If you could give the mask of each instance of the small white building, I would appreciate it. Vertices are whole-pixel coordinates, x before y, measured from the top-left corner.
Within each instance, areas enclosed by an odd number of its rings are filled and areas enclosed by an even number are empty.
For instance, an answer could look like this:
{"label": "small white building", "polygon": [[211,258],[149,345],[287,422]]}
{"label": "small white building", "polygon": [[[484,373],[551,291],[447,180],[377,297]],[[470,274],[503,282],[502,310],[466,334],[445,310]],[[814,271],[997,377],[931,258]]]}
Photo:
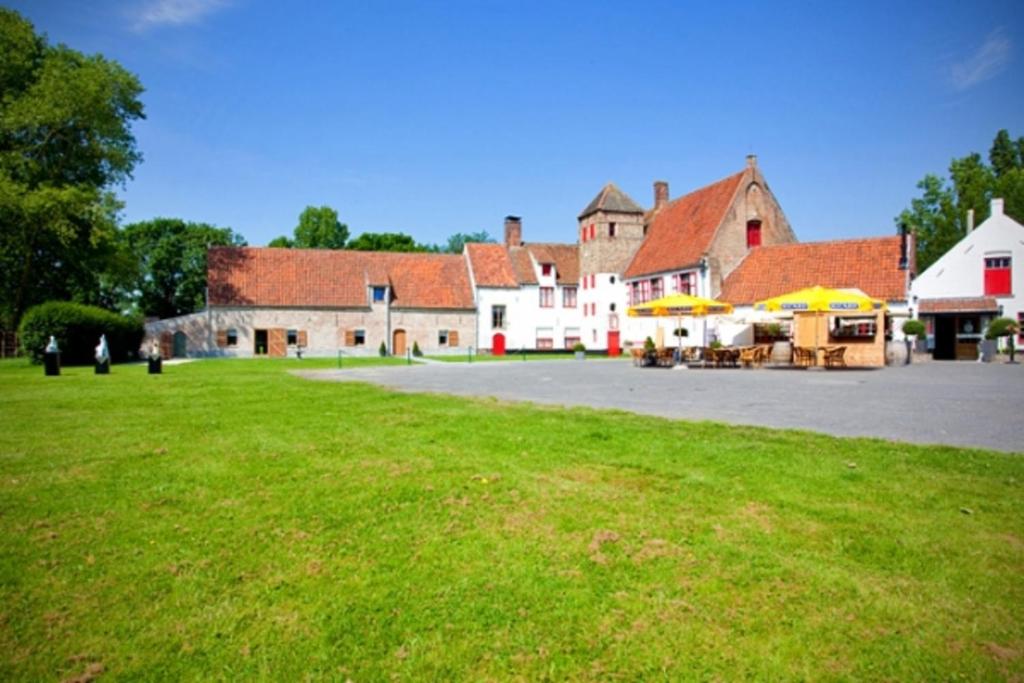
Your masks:
{"label": "small white building", "polygon": [[[1009,317],[1024,323],[1024,272],[1020,267],[1024,260],[1024,226],[1004,214],[1003,199],[991,199],[991,215],[936,261],[913,282],[911,290],[918,317],[927,325],[928,347],[936,359],[977,359],[978,346],[990,321],[997,317]],[[1024,334],[1017,341],[1024,342]]]}

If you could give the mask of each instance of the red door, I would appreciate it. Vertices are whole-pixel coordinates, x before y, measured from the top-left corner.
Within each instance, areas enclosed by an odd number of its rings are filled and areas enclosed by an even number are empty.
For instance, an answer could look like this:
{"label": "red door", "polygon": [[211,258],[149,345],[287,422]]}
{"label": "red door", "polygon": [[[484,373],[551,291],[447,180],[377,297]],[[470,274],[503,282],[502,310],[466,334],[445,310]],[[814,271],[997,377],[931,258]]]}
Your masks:
{"label": "red door", "polygon": [[505,355],[505,336],[500,333],[493,334],[492,343],[492,355],[500,356]]}
{"label": "red door", "polygon": [[620,355],[620,331],[608,331],[607,351],[609,357],[616,357]]}

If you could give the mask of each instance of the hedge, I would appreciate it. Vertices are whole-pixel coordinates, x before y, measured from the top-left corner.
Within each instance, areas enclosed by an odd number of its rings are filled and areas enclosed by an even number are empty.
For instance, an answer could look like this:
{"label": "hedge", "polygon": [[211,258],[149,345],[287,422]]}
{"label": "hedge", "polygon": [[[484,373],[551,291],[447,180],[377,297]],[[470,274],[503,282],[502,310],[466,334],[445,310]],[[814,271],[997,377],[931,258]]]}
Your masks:
{"label": "hedge", "polygon": [[117,362],[136,358],[144,335],[144,327],[141,319],[123,316],[101,308],[68,302],[54,301],[36,306],[25,312],[19,327],[21,352],[37,363],[41,362],[50,336],[54,336],[58,343],[63,365],[92,364],[101,333],[106,335],[112,361]]}

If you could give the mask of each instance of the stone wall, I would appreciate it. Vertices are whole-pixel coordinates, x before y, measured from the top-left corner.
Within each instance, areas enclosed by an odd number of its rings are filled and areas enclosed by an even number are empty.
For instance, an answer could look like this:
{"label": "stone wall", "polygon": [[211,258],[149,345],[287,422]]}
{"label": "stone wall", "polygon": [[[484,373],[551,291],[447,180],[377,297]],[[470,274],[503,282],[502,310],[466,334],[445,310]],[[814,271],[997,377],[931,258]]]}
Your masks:
{"label": "stone wall", "polygon": [[[599,273],[612,273],[621,275],[632,259],[644,238],[643,215],[599,211],[579,221],[580,270],[581,276]],[[591,224],[595,225],[595,238],[586,241],[582,241],[582,232],[585,227],[588,231]],[[613,221],[616,226],[616,234],[613,238],[608,235],[609,226]]]}

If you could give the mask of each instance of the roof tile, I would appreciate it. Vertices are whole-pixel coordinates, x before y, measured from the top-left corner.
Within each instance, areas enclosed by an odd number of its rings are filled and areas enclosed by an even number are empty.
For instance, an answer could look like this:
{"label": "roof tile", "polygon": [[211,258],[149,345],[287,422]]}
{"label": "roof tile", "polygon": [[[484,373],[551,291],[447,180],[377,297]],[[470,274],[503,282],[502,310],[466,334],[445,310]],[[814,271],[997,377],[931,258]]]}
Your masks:
{"label": "roof tile", "polygon": [[901,240],[896,236],[807,243],[800,243],[764,246],[753,249],[725,280],[719,298],[737,305],[747,304],[815,285],[832,288],[857,288],[872,297],[890,301],[906,300],[906,271],[899,268]]}
{"label": "roof tile", "polygon": [[515,288],[518,284],[516,273],[513,268],[508,249],[505,244],[479,243],[468,243],[466,247],[476,286],[481,287],[500,287]]}
{"label": "roof tile", "polygon": [[747,171],[742,171],[670,202],[651,214],[646,237],[626,270],[624,277],[628,278],[681,269],[698,263],[702,255],[708,251],[716,232],[733,200],[738,186]]}

